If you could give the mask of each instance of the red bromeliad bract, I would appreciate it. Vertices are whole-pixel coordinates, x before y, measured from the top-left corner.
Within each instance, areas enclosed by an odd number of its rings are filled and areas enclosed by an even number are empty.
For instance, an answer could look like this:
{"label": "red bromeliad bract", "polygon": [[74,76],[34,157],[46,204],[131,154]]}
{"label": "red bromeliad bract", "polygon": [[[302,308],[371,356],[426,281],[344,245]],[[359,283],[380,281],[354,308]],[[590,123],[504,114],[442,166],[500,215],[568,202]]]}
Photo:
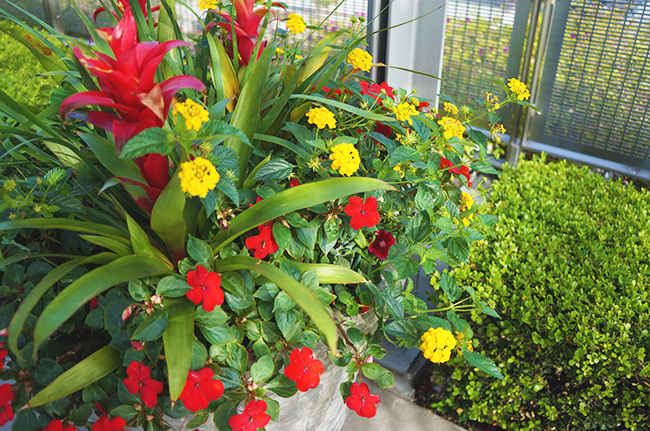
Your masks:
{"label": "red bromeliad bract", "polygon": [[359,415],[363,417],[370,418],[375,416],[377,409],[376,405],[381,401],[380,397],[370,393],[367,384],[363,382],[359,383],[356,382],[351,385],[350,390],[351,395],[345,399],[346,406],[354,411]]}
{"label": "red bromeliad bract", "polygon": [[70,425],[64,427],[62,421],[60,420],[52,420],[43,431],[79,431],[74,426]]}
{"label": "red bromeliad bract", "polygon": [[201,303],[205,311],[210,312],[218,305],[222,305],[224,301],[224,294],[221,288],[221,278],[219,274],[215,272],[209,272],[203,265],[198,265],[195,270],[187,272],[187,282],[193,288],[186,293],[187,298],[195,304]]}
{"label": "red bromeliad bract", "polygon": [[127,369],[127,375],[130,376],[123,381],[129,393],[134,394],[139,393],[140,397],[145,405],[150,408],[153,408],[157,402],[157,394],[161,393],[163,389],[163,385],[162,382],[157,381],[150,377],[150,369],[146,366],[134,360],[131,363]]}
{"label": "red bromeliad bract", "polygon": [[264,400],[253,400],[248,403],[245,408],[243,413],[232,416],[228,422],[229,426],[235,431],[255,431],[260,428],[264,428],[269,422],[271,418],[270,415],[266,414],[267,404]]}
{"label": "red bromeliad bract", "polygon": [[126,426],[126,420],[120,417],[115,417],[111,420],[106,416],[102,416],[93,424],[92,431],[124,431],[124,427]]}
{"label": "red bromeliad bract", "polygon": [[0,348],[0,370],[4,369],[5,359],[7,355],[7,350],[3,348]]}
{"label": "red bromeliad bract", "polygon": [[290,364],[285,367],[284,373],[287,378],[296,382],[297,387],[301,392],[305,392],[318,386],[320,382],[320,376],[325,370],[323,365],[320,360],[313,358],[312,351],[308,346],[301,349],[295,348],[290,355]]}
{"label": "red bromeliad bract", "polygon": [[352,218],[350,222],[351,227],[358,230],[364,227],[372,228],[380,222],[380,216],[377,210],[377,200],[373,197],[369,197],[364,201],[359,197],[353,196],[349,198],[349,202],[345,209],[345,213]]}
{"label": "red bromeliad bract", "polygon": [[376,255],[380,259],[386,259],[388,255],[389,250],[395,243],[394,236],[390,233],[384,230],[378,230],[375,234],[375,239],[369,246],[368,250],[372,253]]}
{"label": "red bromeliad bract", "polygon": [[0,385],[0,427],[11,421],[14,417],[14,412],[11,405],[15,392],[11,389],[11,384],[7,383]]}
{"label": "red bromeliad bract", "polygon": [[212,369],[206,367],[198,371],[189,371],[185,385],[179,398],[187,409],[194,412],[207,408],[210,402],[218,399],[223,395],[224,389],[223,383],[217,379],[213,379],[214,373]]}

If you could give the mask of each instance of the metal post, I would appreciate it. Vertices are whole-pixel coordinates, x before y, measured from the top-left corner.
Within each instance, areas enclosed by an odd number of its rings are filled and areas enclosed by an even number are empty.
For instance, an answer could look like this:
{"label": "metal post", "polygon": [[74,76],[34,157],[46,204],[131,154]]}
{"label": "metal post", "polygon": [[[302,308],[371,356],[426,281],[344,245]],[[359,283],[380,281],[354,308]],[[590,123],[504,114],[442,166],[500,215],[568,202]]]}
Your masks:
{"label": "metal post", "polygon": [[46,21],[59,33],[64,34],[64,29],[59,2],[58,0],[43,0]]}

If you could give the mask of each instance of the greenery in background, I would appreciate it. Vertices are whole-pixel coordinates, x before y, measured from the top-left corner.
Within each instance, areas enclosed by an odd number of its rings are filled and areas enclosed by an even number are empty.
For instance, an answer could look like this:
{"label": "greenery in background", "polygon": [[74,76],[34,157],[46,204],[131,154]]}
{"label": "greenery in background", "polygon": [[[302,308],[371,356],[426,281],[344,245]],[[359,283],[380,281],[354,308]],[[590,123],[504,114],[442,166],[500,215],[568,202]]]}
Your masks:
{"label": "greenery in background", "polygon": [[431,404],[436,410],[461,412],[458,419],[495,423],[508,430],[571,429],[646,429],[649,415],[650,369],[647,365],[650,338],[648,334],[649,270],[650,235],[647,210],[650,205],[650,196],[647,191],[607,180],[584,167],[580,168],[565,162],[548,164],[543,157],[518,164],[517,169],[507,168],[491,192],[493,213],[499,218],[494,230],[496,236],[485,248],[474,250],[469,263],[456,270],[454,276],[458,283],[475,288],[481,297],[494,299],[493,307],[499,311],[503,320],[474,316],[476,340],[481,340],[486,354],[494,358],[506,381],[496,381],[456,358],[450,363],[453,378],[446,391]]}

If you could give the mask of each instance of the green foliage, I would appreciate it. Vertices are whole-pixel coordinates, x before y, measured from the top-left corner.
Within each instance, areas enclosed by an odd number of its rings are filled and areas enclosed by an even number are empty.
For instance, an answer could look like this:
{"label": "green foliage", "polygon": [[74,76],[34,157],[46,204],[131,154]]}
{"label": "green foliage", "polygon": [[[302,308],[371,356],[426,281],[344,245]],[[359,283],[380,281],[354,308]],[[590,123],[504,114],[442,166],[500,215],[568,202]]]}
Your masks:
{"label": "green foliage", "polygon": [[470,264],[457,269],[454,275],[459,284],[472,286],[481,298],[495,298],[489,304],[498,311],[503,320],[475,315],[475,340],[481,340],[480,350],[496,361],[505,377],[505,382],[497,381],[474,370],[463,361],[453,361],[453,380],[443,400],[432,404],[437,409],[462,409],[461,420],[468,419],[497,424],[509,430],[570,429],[647,429],[650,370],[646,363],[650,339],[647,328],[650,276],[648,256],[650,249],[647,208],[650,204],[648,191],[607,180],[584,167],[580,168],[565,162],[546,164],[543,156],[506,170],[491,192],[493,212],[499,219],[495,227],[496,237],[471,255]]}

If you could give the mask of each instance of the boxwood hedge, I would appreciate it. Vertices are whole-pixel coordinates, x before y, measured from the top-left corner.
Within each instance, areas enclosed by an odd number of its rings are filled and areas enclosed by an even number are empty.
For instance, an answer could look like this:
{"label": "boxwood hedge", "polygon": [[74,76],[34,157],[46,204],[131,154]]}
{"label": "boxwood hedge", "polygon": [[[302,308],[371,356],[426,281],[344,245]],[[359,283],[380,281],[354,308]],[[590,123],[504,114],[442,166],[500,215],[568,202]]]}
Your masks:
{"label": "boxwood hedge", "polygon": [[504,382],[494,379],[458,360],[450,362],[452,378],[444,396],[432,404],[435,409],[460,411],[460,421],[469,419],[498,425],[507,430],[619,430],[650,429],[650,367],[648,362],[650,319],[650,192],[608,180],[584,167],[561,163],[546,163],[544,156],[518,164],[516,169],[507,167],[491,191],[492,213],[498,216],[494,237],[485,247],[476,249],[469,264],[456,270],[454,276],[461,285],[473,287],[487,298],[497,298],[494,308],[501,314],[502,320],[474,315],[477,350],[494,359],[505,376]]}

